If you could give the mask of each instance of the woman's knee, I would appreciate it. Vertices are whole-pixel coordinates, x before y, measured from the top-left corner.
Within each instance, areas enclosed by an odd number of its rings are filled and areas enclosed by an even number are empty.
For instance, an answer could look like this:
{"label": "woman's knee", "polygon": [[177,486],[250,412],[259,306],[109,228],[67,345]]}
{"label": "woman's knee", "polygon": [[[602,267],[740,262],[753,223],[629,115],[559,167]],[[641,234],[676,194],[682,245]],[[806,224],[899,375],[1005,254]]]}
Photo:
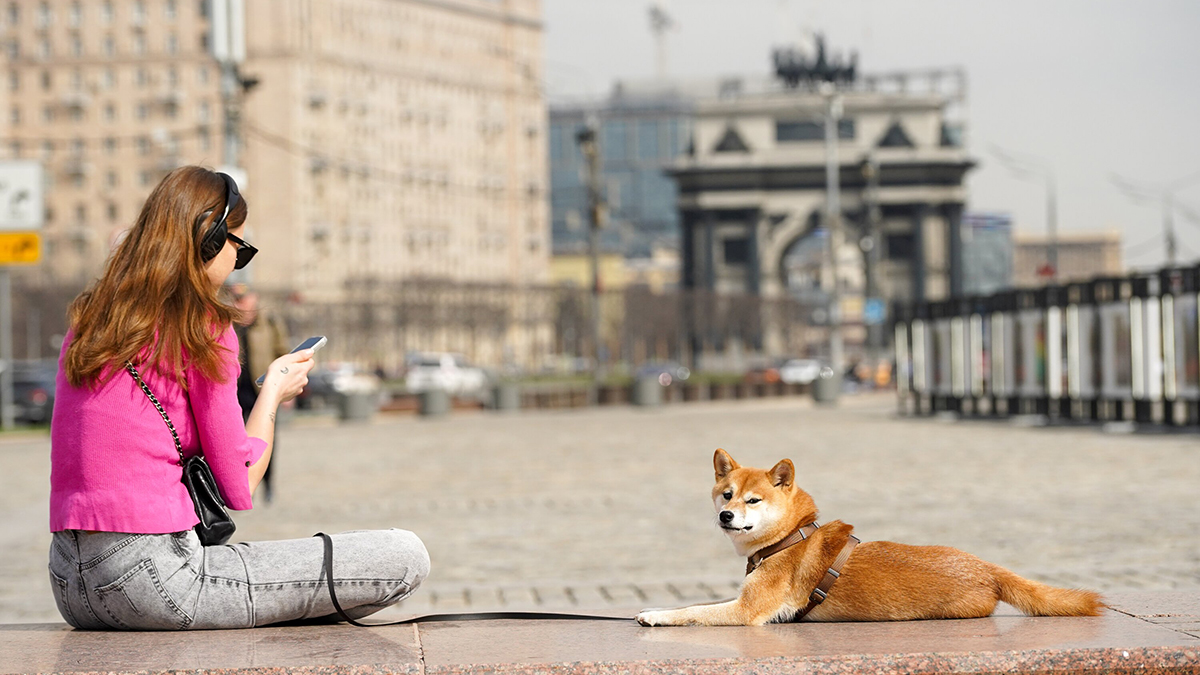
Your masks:
{"label": "woman's knee", "polygon": [[429,554],[424,544],[417,535],[407,530],[395,529],[385,530],[389,542],[385,548],[389,552],[390,563],[398,565],[400,571],[404,576],[404,582],[409,586],[410,590],[418,587],[429,574],[431,565]]}

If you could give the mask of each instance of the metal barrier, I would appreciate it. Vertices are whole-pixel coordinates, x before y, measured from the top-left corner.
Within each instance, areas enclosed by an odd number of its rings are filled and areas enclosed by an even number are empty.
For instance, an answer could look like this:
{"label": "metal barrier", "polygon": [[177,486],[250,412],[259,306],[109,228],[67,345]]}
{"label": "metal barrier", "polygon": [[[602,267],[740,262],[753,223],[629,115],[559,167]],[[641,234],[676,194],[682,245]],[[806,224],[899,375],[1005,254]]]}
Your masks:
{"label": "metal barrier", "polygon": [[1038,415],[1056,421],[1077,423],[1119,421],[1175,426],[1200,425],[1200,268],[1168,268],[1157,272],[1001,292],[990,296],[894,306],[894,345],[900,412],[916,415],[946,412],[972,416]]}

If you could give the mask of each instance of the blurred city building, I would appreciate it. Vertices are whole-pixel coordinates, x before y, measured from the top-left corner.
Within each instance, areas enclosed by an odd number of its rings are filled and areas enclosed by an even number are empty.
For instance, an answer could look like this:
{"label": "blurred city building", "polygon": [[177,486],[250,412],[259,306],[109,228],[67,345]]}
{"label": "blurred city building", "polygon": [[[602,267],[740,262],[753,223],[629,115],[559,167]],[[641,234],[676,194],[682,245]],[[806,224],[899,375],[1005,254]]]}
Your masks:
{"label": "blurred city building", "polygon": [[987,295],[1013,287],[1013,236],[1011,215],[1002,213],[967,213],[962,218],[963,266],[963,295]]}
{"label": "blurred city building", "polygon": [[[541,89],[541,28],[539,0],[426,2],[256,0],[246,4],[247,57],[240,74],[257,85],[244,98],[246,194],[255,211],[249,229],[266,254],[253,266],[255,283],[325,294],[340,292],[348,280],[426,277],[517,283],[545,280],[549,254],[546,202],[546,121]],[[210,28],[204,2],[172,0],[6,2],[0,9],[4,40],[7,157],[43,159],[47,178],[47,271],[55,278],[94,275],[117,234],[131,224],[149,191],[168,170],[188,162],[216,166],[224,162],[219,76],[208,46]]]}
{"label": "blurred city building", "polygon": [[694,102],[703,91],[669,81],[616,82],[610,95],[599,101],[553,102],[550,107],[550,161],[552,228],[555,251],[570,251],[587,242],[587,194],[584,175],[584,161],[575,136],[585,124],[594,123],[598,129],[602,179],[608,217],[600,238],[605,249],[618,250],[628,257],[648,257],[656,247],[679,248],[679,225],[675,183],[663,172],[688,144]]}
{"label": "blurred city building", "polygon": [[547,123],[542,81],[542,29],[539,0],[421,0],[327,0],[317,3],[292,0],[256,0],[247,3],[247,61],[243,70],[262,82],[246,99],[246,163],[252,179],[249,196],[259,216],[255,234],[267,255],[256,266],[256,281],[332,296],[354,281],[390,282],[418,278],[513,284],[546,281],[550,251],[547,217]]}
{"label": "blurred city building", "polygon": [[[946,298],[963,292],[963,250],[960,225],[967,194],[962,179],[974,164],[962,144],[965,73],[955,70],[858,76],[853,62],[847,67],[826,62],[823,52],[796,80],[788,81],[801,70],[784,68],[777,53],[778,79],[733,79],[723,82],[716,96],[697,102],[689,151],[669,170],[679,185],[684,287],[720,294],[776,298],[785,295],[790,276],[784,263],[791,250],[820,229],[826,200],[825,95],[818,91],[817,81],[833,81],[843,109],[836,126],[845,241],[858,244],[867,295],[888,301]],[[748,340],[748,349],[776,355],[785,349],[781,325],[766,318]],[[722,349],[696,334],[692,349],[702,352]]]}
{"label": "blurred city building", "polygon": [[[598,257],[600,270],[602,318],[599,334],[606,352],[620,360],[638,363],[648,358],[666,359],[676,356],[680,332],[678,322],[683,299],[679,294],[680,261],[677,249],[657,245],[648,256],[627,257],[623,250],[603,250]],[[583,318],[592,282],[592,257],[582,249],[571,252],[557,251],[551,261],[551,276],[557,298],[556,324],[560,325],[559,337],[587,335],[585,327],[566,326],[563,319]],[[568,353],[587,354],[586,346],[574,345]]]}
{"label": "blurred city building", "polygon": [[0,88],[4,158],[40,160],[43,164],[46,193],[43,264],[18,273],[24,281],[82,284],[97,274],[117,236],[132,224],[149,192],[166,172],[182,163],[218,163],[221,145],[219,73],[208,51],[209,25],[200,2],[180,0],[25,1],[6,1],[0,7],[5,84]]}
{"label": "blurred city building", "polygon": [[[649,256],[627,257],[622,250],[605,250],[599,257],[603,290],[618,291],[637,286],[655,293],[662,293],[678,290],[680,274],[680,257],[677,249],[661,246],[653,248]],[[574,288],[590,288],[592,281],[591,258],[585,251],[571,252],[556,252],[551,261],[551,278],[554,284]]]}
{"label": "blurred city building", "polygon": [[[1099,232],[1059,232],[1057,238],[1058,282],[1084,280],[1100,276],[1111,276],[1124,273],[1120,232],[1115,231]],[[1042,285],[1048,282],[1046,270],[1050,245],[1046,235],[1016,232],[1014,236],[1012,264],[1013,275],[1012,284],[1018,287],[1028,287]]]}
{"label": "blurred city building", "polygon": [[[244,278],[273,296],[327,303],[388,300],[408,280],[517,287],[548,282],[550,248],[547,200],[547,125],[542,78],[541,0],[322,0],[256,0],[232,4],[245,7],[246,58],[238,67],[238,163],[248,176],[242,189],[253,209],[246,237],[263,250]],[[195,163],[219,168],[227,162],[220,69],[210,51],[212,2],[193,0],[16,0],[0,3],[0,31],[6,84],[0,87],[4,157],[43,160],[46,180],[45,264],[22,274],[18,283],[81,286],[98,273],[116,237],[132,223],[149,191],[172,167]],[[466,351],[483,362],[498,360],[502,351],[524,360],[550,349],[544,323],[530,321],[479,344],[460,331],[444,330],[418,348]],[[518,308],[507,306],[487,310],[518,315]]]}

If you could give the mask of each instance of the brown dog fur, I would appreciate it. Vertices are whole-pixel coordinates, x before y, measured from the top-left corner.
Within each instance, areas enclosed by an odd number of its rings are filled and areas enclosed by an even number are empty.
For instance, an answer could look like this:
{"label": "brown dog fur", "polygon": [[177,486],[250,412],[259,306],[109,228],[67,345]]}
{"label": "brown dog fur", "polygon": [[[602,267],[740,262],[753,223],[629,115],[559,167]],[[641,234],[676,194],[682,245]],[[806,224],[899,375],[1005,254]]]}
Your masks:
{"label": "brown dog fur", "polygon": [[[1058,588],[1027,580],[1003,568],[956,549],[942,546],[916,546],[887,542],[864,542],[855,548],[826,599],[804,618],[813,621],[877,621],[983,617],[992,614],[998,601],[1008,602],[1026,614],[1040,616],[1096,616],[1104,606],[1099,595],[1090,591]],[[851,536],[853,526],[834,520],[821,526],[811,537],[764,560],[744,581],[739,597],[731,601],[664,610],[645,610],[636,617],[642,625],[755,625],[789,620],[808,603],[808,598]],[[712,494],[717,511],[729,510],[735,514],[729,525],[723,524],[740,555],[747,556],[788,536],[794,529],[817,520],[817,509],[811,496],[794,484],[795,468],[786,458],[767,471],[740,466],[722,449],[714,454],[716,481]]]}

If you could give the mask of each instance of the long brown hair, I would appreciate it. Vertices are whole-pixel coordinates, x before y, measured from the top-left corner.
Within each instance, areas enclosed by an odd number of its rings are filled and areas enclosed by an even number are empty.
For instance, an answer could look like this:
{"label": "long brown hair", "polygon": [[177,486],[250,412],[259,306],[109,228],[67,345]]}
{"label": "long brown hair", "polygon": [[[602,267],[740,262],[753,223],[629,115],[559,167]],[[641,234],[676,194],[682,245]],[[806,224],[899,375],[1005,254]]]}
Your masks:
{"label": "long brown hair", "polygon": [[[112,254],[101,277],[73,301],[68,312],[74,336],[64,358],[65,377],[74,386],[92,385],[108,371],[107,378],[117,373],[127,360],[151,365],[186,387],[184,368],[194,366],[205,376],[218,381],[224,378],[221,367],[222,350],[215,340],[239,313],[223,302],[207,276],[199,249],[203,236],[224,211],[226,188],[221,176],[200,166],[184,166],[171,171],[150,193],[134,226]],[[246,200],[240,199],[226,220],[230,230],[243,224],[247,215]]]}

